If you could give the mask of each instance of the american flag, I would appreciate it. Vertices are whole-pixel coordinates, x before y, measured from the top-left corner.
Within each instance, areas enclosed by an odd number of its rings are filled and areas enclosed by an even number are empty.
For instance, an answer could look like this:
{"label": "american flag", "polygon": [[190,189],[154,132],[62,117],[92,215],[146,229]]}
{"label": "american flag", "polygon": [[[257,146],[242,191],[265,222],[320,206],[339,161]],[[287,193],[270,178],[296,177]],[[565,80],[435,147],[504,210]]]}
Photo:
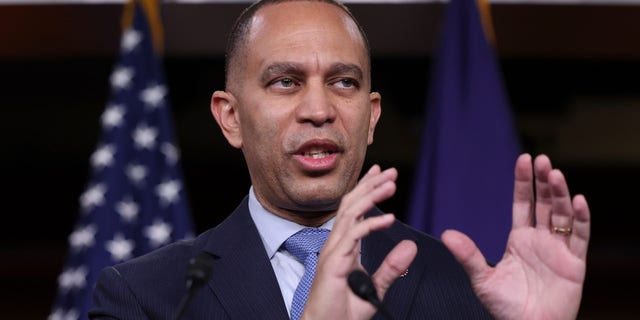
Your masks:
{"label": "american flag", "polygon": [[92,291],[99,272],[103,268],[143,254],[174,241],[192,236],[192,223],[179,164],[179,153],[174,140],[170,110],[161,64],[155,55],[150,29],[145,10],[136,3],[132,23],[122,34],[119,58],[110,77],[111,91],[110,98],[101,117],[102,137],[96,149],[90,157],[91,177],[86,189],[80,196],[80,213],[74,230],[69,237],[69,250],[66,264],[58,279],[58,293],[49,320],[86,319],[90,308]]}

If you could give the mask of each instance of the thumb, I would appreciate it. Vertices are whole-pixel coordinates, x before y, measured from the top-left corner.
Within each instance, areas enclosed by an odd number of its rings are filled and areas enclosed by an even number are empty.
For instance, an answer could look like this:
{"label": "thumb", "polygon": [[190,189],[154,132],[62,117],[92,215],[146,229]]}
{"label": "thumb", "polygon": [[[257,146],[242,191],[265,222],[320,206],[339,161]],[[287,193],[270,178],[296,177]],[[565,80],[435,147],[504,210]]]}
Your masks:
{"label": "thumb", "polygon": [[417,246],[413,241],[407,240],[403,240],[394,247],[386,257],[372,277],[372,280],[377,290],[379,296],[381,300],[392,283],[405,272],[417,254]]}
{"label": "thumb", "polygon": [[470,278],[471,282],[475,284],[483,280],[488,274],[491,268],[487,263],[483,255],[474,242],[466,235],[455,230],[446,230],[442,235],[442,240],[445,245],[452,253],[456,259],[463,267]]}

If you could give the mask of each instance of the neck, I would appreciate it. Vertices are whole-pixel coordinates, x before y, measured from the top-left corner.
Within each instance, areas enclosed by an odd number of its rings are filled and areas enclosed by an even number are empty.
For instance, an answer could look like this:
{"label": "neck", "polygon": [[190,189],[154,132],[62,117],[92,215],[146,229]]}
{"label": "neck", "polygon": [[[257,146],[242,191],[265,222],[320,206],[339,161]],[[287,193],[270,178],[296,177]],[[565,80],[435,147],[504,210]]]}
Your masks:
{"label": "neck", "polygon": [[292,209],[281,206],[274,206],[270,203],[266,201],[254,190],[254,194],[256,199],[264,209],[273,214],[287,220],[297,223],[297,224],[309,227],[318,227],[324,224],[335,216],[338,210],[332,208],[338,206],[330,206],[328,210],[308,208],[300,208]]}
{"label": "neck", "polygon": [[289,211],[287,210],[283,212],[282,210],[276,212],[270,211],[274,214],[288,220],[307,227],[319,227],[324,224],[331,219],[336,215],[336,211],[324,212],[310,212],[302,211],[304,212]]}

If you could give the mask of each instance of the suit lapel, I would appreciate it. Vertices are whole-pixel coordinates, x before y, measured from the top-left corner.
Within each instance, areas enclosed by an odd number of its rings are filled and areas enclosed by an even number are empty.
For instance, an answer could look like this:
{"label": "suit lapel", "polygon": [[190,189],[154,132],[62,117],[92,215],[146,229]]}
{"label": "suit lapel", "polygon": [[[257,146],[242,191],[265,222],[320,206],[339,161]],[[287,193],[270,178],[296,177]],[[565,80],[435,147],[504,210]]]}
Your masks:
{"label": "suit lapel", "polygon": [[[408,273],[404,276],[397,279],[387,292],[383,300],[383,302],[395,319],[407,319],[412,303],[412,299],[420,281],[424,267],[424,260],[418,255],[409,267]],[[386,256],[395,246],[401,239],[413,239],[412,235],[398,225],[398,221],[389,229],[373,233],[362,240],[362,248],[361,261],[367,271],[371,276],[376,271]],[[368,216],[378,214],[376,209]],[[376,318],[382,319],[378,313]]]}
{"label": "suit lapel", "polygon": [[265,319],[289,319],[278,283],[258,232],[248,211],[247,198],[238,207],[222,224],[215,228],[205,244],[204,250],[209,252],[216,257],[209,286],[228,314],[231,319],[251,319],[258,315]]}

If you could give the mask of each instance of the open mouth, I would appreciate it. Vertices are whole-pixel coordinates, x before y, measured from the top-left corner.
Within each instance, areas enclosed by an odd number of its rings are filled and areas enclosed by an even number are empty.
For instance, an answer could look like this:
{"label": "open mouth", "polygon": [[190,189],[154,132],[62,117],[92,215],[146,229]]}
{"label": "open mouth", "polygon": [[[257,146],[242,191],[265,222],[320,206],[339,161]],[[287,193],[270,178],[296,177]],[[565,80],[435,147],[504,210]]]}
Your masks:
{"label": "open mouth", "polygon": [[303,157],[313,159],[323,159],[332,155],[339,152],[339,148],[333,141],[325,140],[313,140],[305,143],[297,150],[296,154]]}
{"label": "open mouth", "polygon": [[325,172],[334,169],[338,161],[339,153],[342,152],[341,148],[334,142],[330,140],[319,140],[315,139],[307,142],[297,149],[295,156],[301,168],[308,172]]}
{"label": "open mouth", "polygon": [[333,151],[329,150],[317,149],[313,149],[315,150],[309,150],[302,153],[302,156],[314,159],[322,159],[334,153]]}

